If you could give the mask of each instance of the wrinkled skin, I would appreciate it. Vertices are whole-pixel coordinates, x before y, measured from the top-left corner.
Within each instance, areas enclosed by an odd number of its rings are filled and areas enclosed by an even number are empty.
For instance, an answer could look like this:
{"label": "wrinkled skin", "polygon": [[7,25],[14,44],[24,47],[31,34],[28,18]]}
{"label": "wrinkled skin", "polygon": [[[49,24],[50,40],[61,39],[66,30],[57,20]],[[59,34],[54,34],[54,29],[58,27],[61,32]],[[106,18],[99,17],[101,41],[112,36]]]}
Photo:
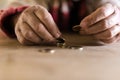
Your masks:
{"label": "wrinkled skin", "polygon": [[81,21],[80,26],[81,26],[83,30],[80,31],[80,34],[87,34],[92,35],[97,39],[105,43],[113,43],[119,40],[120,38],[120,12],[119,8],[114,5],[110,4],[107,4],[103,5],[103,6],[99,8],[95,11],[86,17]]}
{"label": "wrinkled skin", "polygon": [[[15,31],[18,41],[22,44],[34,44],[51,43],[55,43],[57,38],[61,36],[61,34],[56,25],[52,17],[48,11],[44,8],[41,6],[36,5],[28,8],[24,11],[23,11],[18,20],[15,27]],[[119,22],[120,16],[120,12],[119,8],[114,5],[108,4],[106,4],[101,7],[97,9],[93,12],[87,16],[81,21],[80,25],[82,28],[82,32],[80,29],[80,34],[86,34],[94,36],[97,39],[105,43],[112,43],[118,41],[120,38],[120,20]]]}
{"label": "wrinkled skin", "polygon": [[44,7],[37,5],[35,6],[30,7],[23,11],[21,15],[20,15],[18,20],[15,26],[15,33],[19,42],[22,44],[31,45],[36,44],[40,44],[49,43],[47,44],[51,43],[54,44],[56,42],[56,38],[60,37],[61,34],[56,25],[54,21],[53,20],[52,16],[50,14]]}

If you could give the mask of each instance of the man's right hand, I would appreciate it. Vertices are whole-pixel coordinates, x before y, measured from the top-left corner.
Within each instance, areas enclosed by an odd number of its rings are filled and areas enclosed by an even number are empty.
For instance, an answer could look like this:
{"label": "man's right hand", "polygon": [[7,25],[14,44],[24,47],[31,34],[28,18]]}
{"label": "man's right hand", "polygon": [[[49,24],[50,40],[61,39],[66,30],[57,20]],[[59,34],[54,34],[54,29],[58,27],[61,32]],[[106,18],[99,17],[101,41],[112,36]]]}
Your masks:
{"label": "man's right hand", "polygon": [[56,38],[60,37],[61,35],[61,34],[52,17],[48,11],[43,7],[39,5],[34,6],[30,7],[23,11],[19,17],[19,18],[15,26],[15,33],[19,42],[22,44],[28,45],[33,44],[37,44],[50,43],[54,43],[56,42]]}

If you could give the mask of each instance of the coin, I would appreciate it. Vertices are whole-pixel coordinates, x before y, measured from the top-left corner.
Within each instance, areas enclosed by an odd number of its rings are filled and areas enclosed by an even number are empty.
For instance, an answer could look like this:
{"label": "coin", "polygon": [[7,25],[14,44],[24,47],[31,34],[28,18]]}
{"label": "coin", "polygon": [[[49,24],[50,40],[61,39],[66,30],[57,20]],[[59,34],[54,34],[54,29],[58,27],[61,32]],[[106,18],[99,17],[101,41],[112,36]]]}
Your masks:
{"label": "coin", "polygon": [[67,49],[80,50],[82,51],[83,50],[82,46],[74,46],[68,45],[66,44],[66,40],[64,38],[60,37],[56,39],[57,41],[57,47]]}
{"label": "coin", "polygon": [[56,39],[57,41],[57,47],[64,48],[65,48],[66,45],[65,40],[64,38],[60,37]]}
{"label": "coin", "polygon": [[51,54],[55,53],[55,50],[54,49],[46,48],[44,49],[40,49],[39,52],[46,53],[51,53]]}
{"label": "coin", "polygon": [[65,39],[61,37],[60,37],[56,39],[57,41],[57,43],[65,43]]}
{"label": "coin", "polygon": [[66,43],[57,43],[57,47],[64,48],[66,48]]}
{"label": "coin", "polygon": [[70,46],[66,45],[66,47],[67,49],[78,50],[82,51],[83,49],[83,47],[81,46]]}

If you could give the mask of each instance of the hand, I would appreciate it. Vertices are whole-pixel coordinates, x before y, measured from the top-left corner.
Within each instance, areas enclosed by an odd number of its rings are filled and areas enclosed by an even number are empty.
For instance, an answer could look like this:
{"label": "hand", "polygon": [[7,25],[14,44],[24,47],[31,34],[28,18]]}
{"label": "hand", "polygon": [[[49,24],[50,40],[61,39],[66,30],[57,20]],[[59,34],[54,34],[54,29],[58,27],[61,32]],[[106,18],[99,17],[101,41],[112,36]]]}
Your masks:
{"label": "hand", "polygon": [[52,17],[48,11],[43,7],[39,5],[35,5],[37,6],[33,6],[28,8],[22,12],[17,22],[15,27],[15,31],[18,41],[22,44],[38,44],[51,43],[55,43],[56,39],[56,38],[60,37],[61,34],[56,25]]}
{"label": "hand", "polygon": [[81,34],[88,34],[92,35],[97,39],[105,43],[112,43],[118,41],[120,38],[120,10],[114,5],[110,4],[106,4],[104,5],[96,10],[96,11],[86,17],[81,21],[80,25],[84,31],[80,31]]}

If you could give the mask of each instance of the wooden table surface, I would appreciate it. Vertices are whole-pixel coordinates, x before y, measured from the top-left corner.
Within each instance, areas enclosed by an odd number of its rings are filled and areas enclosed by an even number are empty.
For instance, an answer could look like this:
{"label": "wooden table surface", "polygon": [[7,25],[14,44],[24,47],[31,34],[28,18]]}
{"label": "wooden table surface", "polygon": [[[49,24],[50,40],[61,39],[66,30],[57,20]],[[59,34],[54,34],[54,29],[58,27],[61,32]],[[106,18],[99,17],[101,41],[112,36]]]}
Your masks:
{"label": "wooden table surface", "polygon": [[[69,49],[64,49],[53,46],[24,46],[20,44],[15,40],[11,39],[7,39],[1,38],[0,43],[0,80],[120,80],[120,42],[108,45],[102,45],[93,39],[88,36],[87,37],[83,36],[75,35],[77,34],[71,34],[68,38],[68,34],[64,35],[64,36],[66,39],[68,44],[73,45],[84,45],[83,48],[83,50],[81,50],[75,49],[77,50]],[[55,53],[49,53],[39,52],[39,50],[43,49],[47,49],[45,48],[54,49],[55,51]]]}

